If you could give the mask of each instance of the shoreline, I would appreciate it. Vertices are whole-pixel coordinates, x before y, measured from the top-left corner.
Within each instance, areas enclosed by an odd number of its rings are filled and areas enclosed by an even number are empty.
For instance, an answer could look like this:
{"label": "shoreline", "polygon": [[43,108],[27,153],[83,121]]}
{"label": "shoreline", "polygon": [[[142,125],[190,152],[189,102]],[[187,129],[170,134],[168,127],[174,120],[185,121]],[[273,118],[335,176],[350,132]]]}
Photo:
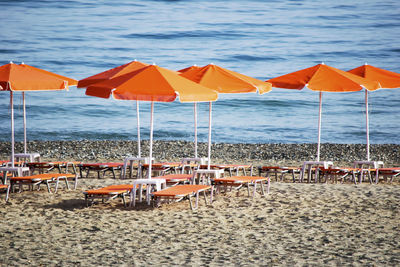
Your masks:
{"label": "shoreline", "polygon": [[[293,164],[299,165],[304,161],[316,159],[317,144],[306,143],[300,144],[248,144],[240,143],[236,144],[224,143],[212,143],[212,161],[222,163],[253,163],[253,165],[268,164],[280,165]],[[32,141],[28,142],[28,151],[41,153],[42,161],[51,160],[99,161],[121,161],[128,156],[133,156],[137,154],[137,142],[128,140],[81,140],[77,141]],[[325,143],[321,145],[321,160],[332,160],[335,164],[348,165],[357,160],[364,160],[366,156],[366,144],[339,144]],[[153,146],[153,155],[157,160],[170,161],[178,161],[184,157],[194,157],[194,144],[190,141],[165,141],[155,140]],[[396,144],[375,144],[370,146],[370,150],[371,160],[375,161],[379,160],[384,162],[386,166],[400,166],[400,145]],[[11,153],[11,146],[10,142],[0,142],[0,158],[7,159]],[[207,143],[198,143],[198,151],[200,157],[207,157]],[[144,139],[141,143],[142,156],[148,156],[149,141]],[[16,142],[15,149],[16,153],[23,151],[23,142]]]}

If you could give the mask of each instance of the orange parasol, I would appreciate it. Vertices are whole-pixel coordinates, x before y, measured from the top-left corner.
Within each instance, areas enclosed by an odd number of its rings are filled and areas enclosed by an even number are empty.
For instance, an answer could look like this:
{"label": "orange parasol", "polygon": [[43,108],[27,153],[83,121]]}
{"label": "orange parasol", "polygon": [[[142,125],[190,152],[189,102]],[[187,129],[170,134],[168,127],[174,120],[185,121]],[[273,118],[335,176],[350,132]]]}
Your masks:
{"label": "orange parasol", "polygon": [[[363,65],[348,71],[348,72],[374,81],[379,82],[382,88],[400,88],[400,74],[394,72],[379,68],[367,64]],[[368,96],[368,90],[365,90],[365,94],[366,116],[366,127],[367,149],[367,160],[370,161],[370,152],[369,131]]]}
{"label": "orange parasol", "polygon": [[11,138],[12,148],[11,161],[14,168],[14,123],[13,100],[13,91],[22,91],[23,97],[24,123],[24,153],[27,149],[26,144],[26,122],[25,99],[24,91],[29,91],[61,90],[67,90],[69,85],[76,85],[78,81],[63,76],[27,65],[23,63],[19,65],[13,63],[9,63],[0,67],[0,90],[10,91],[11,121]]}
{"label": "orange parasol", "polygon": [[[79,81],[77,87],[80,88],[85,88],[95,84],[101,82],[114,78],[115,78],[128,73],[139,69],[147,66],[150,64],[143,63],[135,60],[117,67],[113,68],[92,76],[86,78]],[[140,134],[140,119],[139,104],[137,100],[136,102],[137,124],[137,131],[138,157],[141,157]],[[108,98],[108,96],[105,97]]]}
{"label": "orange parasol", "polygon": [[[176,72],[154,65],[150,65],[134,71],[90,86],[86,89],[86,95],[108,98],[112,95],[115,99],[122,100],[130,100],[151,101],[150,137],[150,149],[149,158],[152,159],[153,131],[153,124],[154,102],[171,102],[175,100],[178,95],[181,102],[191,102],[216,101],[219,95],[213,90],[195,83],[189,80],[179,76]],[[149,180],[151,177],[151,159],[149,162]]]}
{"label": "orange parasol", "polygon": [[304,69],[284,75],[268,80],[267,81],[271,83],[273,87],[302,90],[305,86],[314,91],[319,91],[319,110],[318,133],[318,138],[317,161],[320,161],[320,146],[321,124],[322,98],[322,92],[344,92],[359,91],[364,87],[370,90],[375,90],[379,88],[379,83],[365,79],[353,74],[341,70],[324,64],[322,63],[309,68]]}
{"label": "orange parasol", "polygon": [[[220,93],[243,93],[258,92],[261,94],[271,91],[271,84],[227,69],[218,66],[213,64],[210,64],[202,67],[193,66],[182,70],[180,70],[182,76],[209,88],[213,89]],[[208,168],[210,168],[211,146],[211,121],[212,105],[210,101],[209,112],[209,122],[208,145]]]}

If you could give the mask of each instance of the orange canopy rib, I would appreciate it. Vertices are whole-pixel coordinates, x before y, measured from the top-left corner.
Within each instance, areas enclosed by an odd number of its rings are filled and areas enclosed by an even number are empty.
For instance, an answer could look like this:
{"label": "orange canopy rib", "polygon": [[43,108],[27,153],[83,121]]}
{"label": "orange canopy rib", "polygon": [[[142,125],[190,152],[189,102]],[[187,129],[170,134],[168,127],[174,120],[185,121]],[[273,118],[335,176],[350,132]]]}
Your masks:
{"label": "orange canopy rib", "polygon": [[387,89],[395,88],[400,88],[400,74],[398,73],[379,68],[370,65],[364,64],[366,65],[363,65],[348,71],[348,72],[359,76],[371,80],[379,82],[382,88],[389,88]]}
{"label": "orange canopy rib", "polygon": [[45,73],[46,74],[53,75],[51,76],[57,77],[64,80],[68,82],[68,86],[76,86],[78,84],[78,80],[74,79],[64,76],[51,72],[47,71],[43,69],[38,68],[22,63],[21,62],[21,66],[23,66],[30,69]]}
{"label": "orange canopy rib", "polygon": [[135,60],[126,64],[116,67],[86,78],[81,80],[79,80],[77,87],[80,88],[84,88],[106,80],[110,79],[126,74],[130,72],[135,71],[141,68],[148,66],[148,64],[140,62]]}
{"label": "orange canopy rib", "polygon": [[200,84],[213,89],[221,93],[242,93],[257,92],[257,89],[261,95],[262,94],[271,91],[271,84],[236,72],[223,68],[213,64],[211,64],[201,67],[197,67],[193,66],[182,70],[180,70],[181,76]]}

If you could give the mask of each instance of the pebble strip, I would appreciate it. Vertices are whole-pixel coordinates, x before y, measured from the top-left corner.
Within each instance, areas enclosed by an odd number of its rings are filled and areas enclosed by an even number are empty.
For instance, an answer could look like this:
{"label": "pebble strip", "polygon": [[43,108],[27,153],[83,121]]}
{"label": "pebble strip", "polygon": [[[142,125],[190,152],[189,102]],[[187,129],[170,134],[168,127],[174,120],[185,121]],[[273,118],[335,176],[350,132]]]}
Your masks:
{"label": "pebble strip", "polygon": [[[30,141],[28,144],[28,150],[34,152],[39,152],[44,160],[73,160],[90,162],[101,161],[122,161],[127,156],[136,156],[137,152],[137,141],[114,140],[104,141],[79,140],[81,141]],[[230,163],[239,162],[243,163],[282,164],[295,164],[307,160],[313,160],[316,158],[317,144],[236,144],[218,143],[212,145],[212,157],[213,161]],[[366,146],[363,144],[321,144],[321,160],[330,160],[336,163],[350,163],[356,160],[365,160],[366,156]],[[183,141],[155,141],[153,145],[153,155],[158,160],[178,160],[185,157],[193,157],[194,151],[194,147],[193,142]],[[371,160],[383,160],[387,166],[400,166],[400,145],[394,144],[381,144],[379,145],[371,145],[370,152],[371,156]],[[11,152],[11,147],[10,142],[0,142],[0,157],[4,159],[8,158]],[[207,157],[207,143],[198,143],[199,157]],[[146,140],[141,143],[142,156],[147,156],[149,142]],[[17,142],[15,148],[16,153],[23,151],[23,142]]]}

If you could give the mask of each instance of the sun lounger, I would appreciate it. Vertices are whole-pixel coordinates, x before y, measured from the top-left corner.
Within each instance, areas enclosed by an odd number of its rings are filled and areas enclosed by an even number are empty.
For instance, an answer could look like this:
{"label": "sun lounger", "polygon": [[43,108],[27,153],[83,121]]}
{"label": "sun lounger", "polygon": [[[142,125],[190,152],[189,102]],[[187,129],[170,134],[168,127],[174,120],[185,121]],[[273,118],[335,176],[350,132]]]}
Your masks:
{"label": "sun lounger", "polygon": [[40,189],[40,185],[42,184],[46,184],[48,192],[51,193],[51,191],[49,183],[53,182],[54,181],[54,177],[50,174],[38,174],[36,175],[17,177],[11,177],[10,180],[10,189],[12,192],[16,184],[17,185],[19,186],[19,190],[22,191],[22,186],[27,184],[32,191],[34,186],[38,186],[38,190]]}
{"label": "sun lounger", "polygon": [[321,167],[319,170],[320,173],[319,176],[322,180],[324,177],[327,184],[328,180],[332,180],[333,183],[337,183],[339,179],[343,184],[346,180],[346,178],[350,177],[352,181],[356,184],[357,184],[357,180],[356,175],[357,177],[360,173],[361,169],[357,168],[345,167],[335,167],[325,168]]}
{"label": "sun lounger", "polygon": [[[270,177],[272,173],[273,175],[274,173],[276,181],[281,180],[279,181],[284,181],[284,179],[285,175],[290,174],[292,177],[293,182],[296,182],[295,174],[300,174],[301,168],[299,167],[290,167],[270,166],[259,166],[258,169],[259,176],[264,176],[261,174],[266,173],[266,177]],[[280,175],[280,178],[278,178],[278,175]]]}
{"label": "sun lounger", "polygon": [[116,178],[115,171],[116,170],[122,170],[124,163],[105,162],[107,163],[82,163],[78,164],[78,166],[80,170],[80,176],[83,177],[83,171],[86,171],[86,178],[88,177],[91,170],[97,171],[98,176],[99,180],[101,177],[100,173],[102,172],[104,178],[105,173],[108,171],[112,172],[114,179]]}
{"label": "sun lounger", "polygon": [[21,192],[23,184],[24,185],[29,185],[29,186],[32,190],[34,186],[38,186],[38,189],[40,189],[40,185],[44,183],[47,187],[49,193],[51,193],[50,184],[50,183],[55,182],[55,193],[57,192],[59,184],[59,181],[64,180],[66,184],[68,189],[69,189],[68,179],[73,179],[74,181],[74,189],[76,189],[78,179],[76,174],[68,174],[50,173],[46,173],[44,174],[40,174],[28,176],[16,177],[11,177],[10,180],[10,186],[11,190],[13,190],[15,185],[18,185]]}
{"label": "sun lounger", "polygon": [[1,184],[0,187],[1,190],[6,190],[6,196],[5,201],[8,202],[10,187],[9,185]]}
{"label": "sun lounger", "polygon": [[[203,191],[205,202],[207,203],[206,191],[211,189],[210,202],[212,204],[213,192],[213,187],[209,185],[179,185],[171,187],[158,191],[152,193],[155,200],[156,205],[159,206],[161,201],[161,199],[165,199],[169,201],[179,201],[185,198],[189,198],[190,209],[194,210],[198,208],[198,204],[199,194]],[[191,197],[195,195],[196,196],[195,205],[193,208]]]}
{"label": "sun lounger", "polygon": [[70,161],[56,161],[52,162],[28,162],[27,165],[31,170],[32,175],[37,169],[40,173],[49,172],[53,170],[53,169],[57,169],[61,174],[64,171],[61,169],[65,169],[64,173],[68,173],[69,168],[72,168],[72,172],[76,174],[77,173],[76,169],[76,165],[80,164],[82,162]]}
{"label": "sun lounger", "polygon": [[400,167],[395,167],[393,168],[380,168],[376,169],[375,178],[375,183],[377,184],[379,181],[379,177],[382,176],[385,181],[389,176],[390,178],[390,183],[392,183],[394,178],[398,177],[400,174]]}
{"label": "sun lounger", "polygon": [[113,185],[97,189],[89,190],[83,192],[85,196],[85,201],[88,207],[89,203],[90,200],[92,205],[95,199],[101,199],[103,203],[106,201],[114,199],[118,197],[121,197],[125,207],[126,207],[126,205],[125,196],[129,194],[134,189],[133,184],[124,184],[120,185]]}
{"label": "sun lounger", "polygon": [[[224,187],[227,192],[227,188],[231,189],[234,187],[238,190],[237,193],[239,196],[239,189],[243,187],[245,185],[247,186],[248,196],[250,196],[250,185],[254,185],[253,192],[253,199],[255,196],[258,183],[260,185],[261,195],[264,195],[269,194],[270,186],[270,178],[268,177],[252,176],[234,176],[232,177],[216,178],[212,180],[217,188],[217,192],[219,192],[221,187]],[[264,183],[266,183],[267,187],[265,191],[264,187]]]}

